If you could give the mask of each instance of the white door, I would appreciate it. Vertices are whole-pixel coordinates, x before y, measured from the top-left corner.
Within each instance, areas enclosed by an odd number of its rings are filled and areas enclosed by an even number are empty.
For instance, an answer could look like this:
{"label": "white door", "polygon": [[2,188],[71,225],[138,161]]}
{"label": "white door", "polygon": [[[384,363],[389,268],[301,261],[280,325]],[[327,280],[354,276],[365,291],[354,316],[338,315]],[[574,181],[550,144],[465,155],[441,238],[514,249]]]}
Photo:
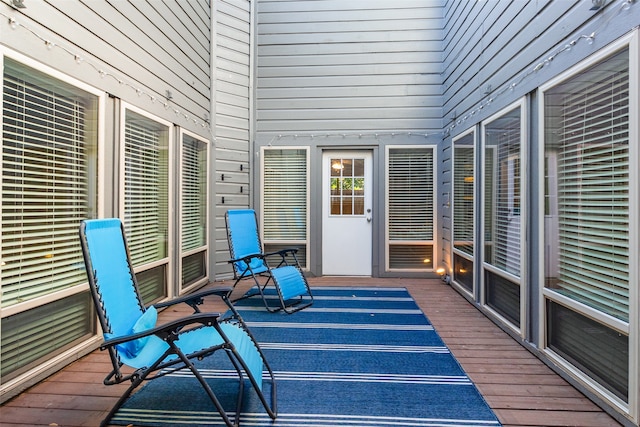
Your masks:
{"label": "white door", "polygon": [[370,276],[372,272],[372,154],[368,151],[328,151],[323,154],[323,171],[322,175],[323,191],[322,274],[329,275]]}

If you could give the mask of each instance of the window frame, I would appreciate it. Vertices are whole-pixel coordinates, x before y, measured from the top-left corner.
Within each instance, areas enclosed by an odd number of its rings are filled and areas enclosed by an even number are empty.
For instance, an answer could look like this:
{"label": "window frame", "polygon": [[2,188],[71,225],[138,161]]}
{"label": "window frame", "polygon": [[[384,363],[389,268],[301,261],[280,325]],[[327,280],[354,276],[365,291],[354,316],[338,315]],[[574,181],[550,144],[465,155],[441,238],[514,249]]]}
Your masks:
{"label": "window frame", "polygon": [[[211,168],[211,160],[210,155],[211,145],[208,140],[199,136],[192,132],[181,128],[179,132],[178,166],[180,179],[178,184],[180,193],[176,196],[179,201],[178,217],[177,226],[179,230],[178,240],[176,243],[179,249],[177,258],[178,262],[176,277],[180,277],[180,280],[176,280],[176,294],[180,294],[187,293],[207,283],[211,272],[209,265],[208,255],[210,251],[210,223],[211,213],[210,202],[211,176],[210,172]],[[184,206],[182,202],[184,170],[183,166],[184,152],[184,137],[187,136],[200,142],[205,145],[205,156],[207,161],[205,173],[206,178],[205,187],[205,198],[204,202],[206,207],[205,218],[205,243],[199,247],[190,249],[186,251],[183,250],[183,224]],[[205,268],[205,276],[192,283],[188,284],[186,287],[182,287],[182,281],[183,259],[200,252],[204,252]]]}
{"label": "window frame", "polygon": [[[388,218],[385,222],[385,272],[433,272],[440,266],[441,262],[440,258],[436,249],[436,237],[439,224],[437,213],[437,175],[436,171],[437,167],[437,146],[433,145],[386,145],[385,150],[385,218]],[[390,209],[389,205],[390,193],[389,188],[391,151],[396,149],[405,150],[409,150],[413,149],[422,150],[429,150],[432,157],[432,209],[431,213],[432,225],[432,240],[391,240],[390,233]],[[402,245],[430,245],[433,253],[431,263],[432,267],[418,268],[391,268],[391,247],[394,241]]]}
{"label": "window frame", "polygon": [[[281,249],[282,246],[287,247],[302,245],[305,247],[304,258],[298,257],[304,271],[308,271],[310,267],[310,258],[311,254],[310,241],[310,175],[310,161],[311,151],[309,146],[263,146],[260,150],[260,212],[258,215],[261,242],[265,247],[268,245],[277,245],[277,249]],[[264,221],[265,203],[265,153],[272,150],[285,151],[285,150],[298,151],[305,151],[306,167],[305,177],[306,187],[305,189],[306,193],[304,201],[306,206],[305,221],[305,239],[265,239],[265,234],[266,230]]]}
{"label": "window frame", "polygon": [[[474,297],[477,292],[478,284],[475,273],[476,269],[475,262],[477,250],[476,232],[477,228],[477,221],[476,202],[472,203],[473,207],[472,220],[472,230],[473,256],[456,248],[455,239],[455,174],[455,143],[460,140],[471,135],[472,139],[473,159],[473,188],[472,193],[475,199],[477,192],[478,173],[477,168],[478,146],[478,132],[476,126],[474,126],[452,138],[451,165],[451,193],[449,201],[451,209],[451,228],[450,232],[451,252],[451,257],[450,261],[451,271],[450,279],[452,284],[460,291],[467,295]],[[471,263],[472,267],[471,275],[473,284],[471,289],[468,289],[462,284],[456,280],[455,265],[455,259],[456,255]]]}
{"label": "window frame", "polygon": [[[96,201],[94,216],[99,217],[105,216],[106,150],[105,146],[106,110],[107,94],[103,91],[34,59],[6,47],[0,45],[0,69],[4,70],[5,57],[44,74],[49,78],[60,81],[70,86],[96,98],[96,142],[95,181]],[[92,315],[88,325],[91,331],[89,335],[75,340],[39,358],[18,371],[17,375],[11,379],[0,383],[0,391],[10,396],[17,389],[45,377],[66,364],[74,358],[94,348],[101,339],[95,316]],[[63,300],[79,296],[83,293],[87,293],[87,297],[90,301],[88,281],[86,279],[74,286],[44,295],[0,309],[0,320],[49,305],[62,303]],[[4,107],[4,73],[3,71],[0,95],[0,106]],[[3,120],[0,120],[0,135],[3,135]],[[3,166],[0,161],[0,173]]]}
{"label": "window frame", "polygon": [[125,223],[125,204],[126,170],[125,166],[126,156],[126,122],[127,110],[167,128],[167,191],[167,243],[166,254],[163,258],[132,267],[136,276],[141,273],[148,272],[158,267],[165,266],[163,287],[164,295],[161,299],[173,298],[176,294],[174,283],[176,273],[175,268],[175,242],[174,225],[176,220],[175,215],[174,202],[176,182],[171,180],[175,175],[174,169],[175,149],[174,145],[175,131],[175,125],[170,122],[152,114],[145,110],[123,101],[120,106],[120,123],[119,136],[120,140],[119,151],[119,179],[118,210],[120,219]]}
{"label": "window frame", "polygon": [[[539,290],[539,318],[538,331],[540,339],[538,346],[544,354],[620,411],[628,413],[636,420],[640,417],[640,357],[640,285],[640,268],[638,263],[629,261],[629,321],[625,322],[612,316],[563,295],[545,286],[545,263],[542,261],[538,276]],[[629,344],[628,348],[629,354],[628,402],[624,401],[549,348],[547,302],[556,303],[627,336]],[[539,87],[538,108],[539,113],[538,126],[540,141],[537,154],[540,161],[538,167],[538,188],[540,188],[538,199],[539,231],[538,238],[540,242],[538,256],[540,260],[545,260],[545,164],[545,93],[551,89],[590,67],[599,63],[621,50],[629,49],[629,141],[637,141],[629,144],[629,160],[640,159],[640,149],[637,144],[640,134],[639,128],[640,116],[640,74],[639,33],[636,29],[593,54]],[[640,259],[640,196],[637,184],[640,179],[640,168],[630,164],[629,169],[629,260]]]}
{"label": "window frame", "polygon": [[[7,57],[28,67],[41,72],[52,78],[63,82],[97,97],[97,142],[97,176],[96,180],[97,200],[96,213],[98,217],[104,216],[105,202],[104,198],[105,172],[105,124],[106,94],[98,89],[33,59],[4,47],[0,46],[0,69],[4,70],[4,58]],[[39,297],[4,308],[0,308],[0,318],[9,316],[86,291],[90,288],[87,281],[82,284]],[[3,106],[3,91],[0,91],[0,106]],[[0,136],[3,131],[3,123],[0,119]],[[0,173],[2,166],[2,162],[0,162]]]}
{"label": "window frame", "polygon": [[[527,277],[527,251],[526,226],[529,220],[527,200],[528,200],[526,173],[528,162],[527,154],[528,146],[528,118],[527,97],[522,97],[481,122],[480,138],[481,168],[480,175],[481,195],[480,212],[480,236],[479,251],[481,262],[480,287],[481,301],[484,308],[521,337],[525,337],[526,323],[527,291],[524,278]],[[519,254],[519,276],[488,263],[485,258],[484,246],[486,242],[486,223],[487,203],[485,189],[487,176],[486,163],[486,150],[487,146],[486,129],[493,122],[518,109],[520,110],[520,137],[518,158],[520,162],[520,173],[519,186],[520,196],[519,203],[520,207]],[[486,271],[519,286],[520,292],[519,310],[520,318],[520,326],[516,325],[493,308],[487,304],[487,284],[485,278]]]}

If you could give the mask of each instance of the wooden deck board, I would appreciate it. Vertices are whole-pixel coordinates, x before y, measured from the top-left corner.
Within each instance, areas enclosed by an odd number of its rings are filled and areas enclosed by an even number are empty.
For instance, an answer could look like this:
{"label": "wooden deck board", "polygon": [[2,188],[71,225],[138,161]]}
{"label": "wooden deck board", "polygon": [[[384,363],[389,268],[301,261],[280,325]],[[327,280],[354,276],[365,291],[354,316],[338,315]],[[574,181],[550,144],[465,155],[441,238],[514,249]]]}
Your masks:
{"label": "wooden deck board", "polygon": [[[321,277],[308,279],[312,286],[365,286],[406,287],[499,418],[505,427],[575,426],[594,427],[620,426],[617,422],[560,377],[485,317],[454,290],[439,280],[350,278]],[[5,427],[46,426],[73,427],[98,425],[126,385],[106,386],[101,383],[111,365],[105,352],[95,351],[0,407],[0,426]],[[190,312],[186,304],[184,309],[165,310],[160,315],[161,320],[175,319]],[[204,311],[221,311],[225,308],[219,303],[206,303]]]}

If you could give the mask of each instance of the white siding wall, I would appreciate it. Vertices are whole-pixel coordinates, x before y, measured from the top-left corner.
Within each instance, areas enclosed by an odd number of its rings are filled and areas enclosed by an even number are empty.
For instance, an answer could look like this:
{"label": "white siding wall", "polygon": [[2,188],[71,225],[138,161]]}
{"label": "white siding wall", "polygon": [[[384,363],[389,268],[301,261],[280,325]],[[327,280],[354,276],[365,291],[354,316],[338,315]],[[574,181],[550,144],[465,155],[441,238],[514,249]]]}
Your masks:
{"label": "white siding wall", "polygon": [[[150,112],[208,138],[210,134],[207,121],[210,108],[210,56],[211,16],[209,0],[191,0],[187,2],[86,1],[82,2],[56,1],[27,1],[25,9],[14,9],[5,2],[0,3],[3,23],[0,27],[0,43],[16,50]],[[7,22],[11,17],[19,24],[14,30]],[[52,43],[47,48],[46,39]],[[166,98],[168,90],[172,99]]]}
{"label": "white siding wall", "polygon": [[[207,139],[211,137],[210,115],[211,111],[211,0],[168,1],[69,1],[45,0],[25,1],[22,9],[14,9],[7,0],[0,1],[0,46],[8,52],[21,54],[36,61],[32,66],[38,68],[38,64],[58,70],[65,76],[76,79],[110,95],[100,120],[104,120],[103,151],[105,194],[100,195],[105,201],[103,215],[114,216],[118,214],[118,194],[120,190],[118,167],[120,101],[127,103]],[[37,369],[28,372],[14,384],[2,384],[2,399],[7,399],[25,387],[45,377],[90,349],[91,341],[69,350],[67,356],[43,361]]]}
{"label": "white siding wall", "polygon": [[252,99],[250,95],[251,61],[251,2],[247,0],[221,0],[216,3],[217,8],[215,30],[215,107],[216,159],[215,167],[216,183],[215,205],[216,209],[216,263],[215,270],[217,279],[230,275],[232,270],[227,262],[229,258],[224,217],[226,210],[232,208],[245,208],[249,206],[250,138],[250,104]]}
{"label": "white siding wall", "polygon": [[261,0],[258,4],[257,130],[259,139],[270,139],[269,135],[302,132],[413,131],[439,130],[441,123],[441,8],[438,2],[426,2],[422,0],[307,0],[281,1]]}
{"label": "white siding wall", "polygon": [[[546,321],[541,313],[541,271],[544,266],[539,250],[544,243],[540,241],[542,219],[539,212],[539,194],[545,190],[540,185],[538,173],[540,166],[539,146],[544,140],[538,128],[537,88],[637,27],[640,20],[640,8],[636,2],[606,1],[602,10],[592,10],[593,1],[468,1],[448,0],[445,6],[443,104],[443,143],[440,153],[439,195],[444,198],[451,194],[452,183],[451,162],[451,139],[476,126],[484,120],[524,96],[530,96],[528,117],[527,155],[522,166],[528,192],[522,195],[528,198],[527,238],[522,249],[527,255],[524,264],[522,295],[526,306],[526,322],[523,345],[533,347],[544,347]],[[451,228],[450,209],[442,203],[439,215],[441,219],[441,251],[450,260],[451,248],[450,236]],[[601,392],[578,382],[576,375],[568,370],[562,374],[596,400],[601,400]],[[637,322],[629,337],[631,358],[638,355]],[[638,425],[637,393],[631,407],[633,425]],[[475,283],[481,283],[481,266],[477,261],[474,266]],[[638,387],[637,370],[631,372],[630,385]],[[483,189],[477,188],[475,196],[476,201],[483,197]],[[602,405],[613,414],[620,409]],[[481,242],[480,230],[476,230],[476,242]],[[475,164],[477,172],[483,164],[479,159]],[[476,209],[476,223],[479,224],[480,209]],[[482,308],[482,302],[476,294],[476,304]]]}
{"label": "white siding wall", "polygon": [[[440,156],[440,172],[439,193],[444,201],[451,192],[451,138],[465,131],[538,87],[575,63],[629,31],[640,22],[640,8],[635,6],[626,11],[621,8],[622,2],[608,2],[607,8],[601,11],[592,10],[592,1],[555,1],[549,0],[529,1],[466,1],[448,0],[445,7],[443,91],[443,118],[444,142]],[[442,243],[441,249],[446,259],[450,259],[450,210],[441,204],[440,214]],[[597,32],[591,45],[583,37],[571,49],[558,54],[570,41]],[[550,57],[554,58],[536,71],[536,66]],[[538,140],[532,137],[532,144]]]}

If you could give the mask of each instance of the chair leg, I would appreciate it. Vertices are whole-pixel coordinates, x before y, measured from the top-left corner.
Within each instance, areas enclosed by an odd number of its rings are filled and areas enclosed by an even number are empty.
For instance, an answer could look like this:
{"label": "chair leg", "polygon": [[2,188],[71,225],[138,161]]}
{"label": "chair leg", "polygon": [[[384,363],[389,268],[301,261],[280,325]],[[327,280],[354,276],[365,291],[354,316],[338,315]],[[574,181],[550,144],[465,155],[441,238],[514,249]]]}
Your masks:
{"label": "chair leg", "polygon": [[113,417],[124,403],[130,396],[134,389],[140,385],[144,380],[149,373],[148,370],[145,374],[132,378],[131,382],[132,382],[128,389],[123,393],[107,415],[100,424],[100,427],[105,427],[109,425],[111,420]]}
{"label": "chair leg", "polygon": [[160,358],[149,368],[143,371],[138,375],[133,375],[131,378],[131,384],[128,388],[120,397],[116,403],[112,408],[100,425],[102,427],[108,426],[110,421],[120,408],[130,396],[133,391],[136,388],[145,381],[145,380],[157,367],[165,357],[171,354],[172,350],[167,350],[164,355]]}
{"label": "chair leg", "polygon": [[176,347],[174,343],[171,343],[179,357],[198,380],[214,405],[218,411],[224,422],[227,427],[239,427],[240,414],[242,405],[243,387],[244,378],[241,371],[233,360],[231,360],[239,376],[239,384],[238,399],[235,419],[233,423],[227,414],[222,405],[207,382],[190,360],[184,355],[180,349]]}

